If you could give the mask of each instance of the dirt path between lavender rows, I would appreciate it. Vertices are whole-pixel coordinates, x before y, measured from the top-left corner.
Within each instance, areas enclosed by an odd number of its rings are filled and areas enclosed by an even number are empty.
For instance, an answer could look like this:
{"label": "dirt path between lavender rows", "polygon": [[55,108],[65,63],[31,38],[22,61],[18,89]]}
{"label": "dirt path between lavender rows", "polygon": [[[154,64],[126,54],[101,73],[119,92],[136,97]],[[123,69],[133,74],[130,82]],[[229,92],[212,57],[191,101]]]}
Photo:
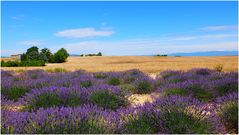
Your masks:
{"label": "dirt path between lavender rows", "polygon": [[[155,99],[151,97],[153,96],[153,97],[157,98],[161,96],[161,95],[160,93],[152,92],[154,93],[146,94],[132,94],[132,95],[128,97],[128,99],[130,102],[131,106],[143,105],[145,102],[153,102],[154,100]],[[155,79],[157,75],[155,74],[149,74],[149,75],[151,78]]]}
{"label": "dirt path between lavender rows", "polygon": [[144,103],[149,102],[153,102],[154,100],[155,99],[151,97],[153,96],[154,97],[156,98],[161,96],[160,93],[153,93],[149,94],[134,94],[128,97],[128,99],[130,102],[131,106],[143,105]]}

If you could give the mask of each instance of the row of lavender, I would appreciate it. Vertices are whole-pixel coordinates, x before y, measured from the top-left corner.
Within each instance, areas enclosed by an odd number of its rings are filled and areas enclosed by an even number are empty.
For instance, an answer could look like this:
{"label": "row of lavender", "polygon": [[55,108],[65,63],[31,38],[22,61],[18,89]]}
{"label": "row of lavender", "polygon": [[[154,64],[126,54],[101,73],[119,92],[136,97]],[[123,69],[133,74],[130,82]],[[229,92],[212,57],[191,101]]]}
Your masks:
{"label": "row of lavender", "polygon": [[[167,71],[163,72],[154,79],[137,70],[131,70],[124,72],[113,72],[105,73],[101,72],[95,73],[89,73],[84,71],[80,71],[60,73],[48,73],[40,70],[28,71],[18,74],[7,71],[2,71],[1,99],[2,111],[2,120],[1,129],[2,133],[237,133],[238,105],[238,73],[224,73],[206,69],[193,69],[187,72],[177,71]],[[160,92],[162,96],[153,103],[147,103],[141,106],[135,107],[131,107],[126,97],[134,93],[142,94],[154,92]]]}

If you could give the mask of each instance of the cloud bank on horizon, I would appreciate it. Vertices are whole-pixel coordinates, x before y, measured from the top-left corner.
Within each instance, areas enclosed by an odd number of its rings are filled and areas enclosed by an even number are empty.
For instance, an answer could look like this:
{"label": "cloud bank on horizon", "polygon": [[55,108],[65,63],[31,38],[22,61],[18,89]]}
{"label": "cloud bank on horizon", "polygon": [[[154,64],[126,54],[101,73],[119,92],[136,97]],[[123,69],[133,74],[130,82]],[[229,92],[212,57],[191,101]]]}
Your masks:
{"label": "cloud bank on horizon", "polygon": [[[233,51],[238,50],[238,41],[237,2],[144,2],[42,2],[8,2],[4,1],[2,4],[2,31],[1,56],[8,56],[12,54],[21,53],[31,46],[35,45],[41,48],[47,47],[54,51],[62,47],[66,48],[71,54],[81,54],[102,52],[105,55],[142,55],[165,54],[184,52],[227,51]],[[37,10],[43,8],[43,11]]]}

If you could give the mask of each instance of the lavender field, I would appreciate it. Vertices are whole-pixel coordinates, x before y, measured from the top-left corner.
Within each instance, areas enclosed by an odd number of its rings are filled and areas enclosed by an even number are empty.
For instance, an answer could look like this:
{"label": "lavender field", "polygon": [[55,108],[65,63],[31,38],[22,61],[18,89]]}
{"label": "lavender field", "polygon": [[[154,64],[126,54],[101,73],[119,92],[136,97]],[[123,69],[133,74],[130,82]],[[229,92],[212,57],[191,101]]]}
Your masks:
{"label": "lavender field", "polygon": [[[1,133],[6,134],[12,133],[25,134],[30,133],[34,134],[41,133],[63,133],[74,134],[83,133],[102,134],[106,133],[113,134],[131,134],[135,133],[139,134],[174,133],[238,133],[238,72],[223,72],[207,69],[192,69],[186,72],[184,71],[165,71],[153,78],[138,70],[130,70],[122,72],[97,72],[93,73],[80,70],[72,72],[56,72],[52,73],[41,70],[30,70],[20,73],[9,71],[1,71]],[[128,98],[131,94],[151,94],[154,102],[146,102],[144,105],[132,106]],[[154,96],[156,92],[161,96]]]}

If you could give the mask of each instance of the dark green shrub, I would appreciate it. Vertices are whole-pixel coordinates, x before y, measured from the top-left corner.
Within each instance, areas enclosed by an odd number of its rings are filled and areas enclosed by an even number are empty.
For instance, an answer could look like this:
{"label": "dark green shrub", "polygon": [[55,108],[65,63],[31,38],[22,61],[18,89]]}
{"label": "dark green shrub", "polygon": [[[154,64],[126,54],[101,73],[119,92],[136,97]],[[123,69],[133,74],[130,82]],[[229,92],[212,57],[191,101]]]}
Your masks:
{"label": "dark green shrub", "polygon": [[1,66],[4,67],[17,67],[21,64],[20,63],[19,61],[6,61],[8,62],[1,61]]}
{"label": "dark green shrub", "polygon": [[127,84],[131,83],[137,79],[133,76],[128,76],[124,78],[124,83],[128,83]]}
{"label": "dark green shrub", "polygon": [[80,86],[83,87],[87,88],[88,87],[92,86],[93,85],[91,80],[88,80],[80,82]]}
{"label": "dark green shrub", "polygon": [[38,97],[36,97],[36,98],[27,108],[30,110],[36,110],[42,107],[45,109],[49,107],[59,106],[63,104],[63,102],[60,98],[56,93],[45,93],[38,95]]}
{"label": "dark green shrub", "polygon": [[179,88],[170,88],[172,89],[165,90],[164,93],[165,96],[172,95],[179,95],[184,96],[188,93],[184,90]]}
{"label": "dark green shrub", "polygon": [[234,82],[226,82],[228,83],[224,83],[220,84],[215,88],[218,92],[220,96],[226,95],[225,94],[233,91],[237,91],[238,89],[238,84]]}
{"label": "dark green shrub", "polygon": [[100,79],[104,79],[108,76],[107,75],[102,73],[98,73],[94,75],[94,78]]}
{"label": "dark green shrub", "polygon": [[139,94],[144,94],[151,93],[153,89],[153,84],[152,84],[148,81],[139,81],[141,82],[137,82],[136,85],[136,93]]}
{"label": "dark green shrub", "polygon": [[201,118],[194,117],[191,115],[186,114],[188,113],[182,112],[176,112],[172,111],[170,112],[163,112],[161,117],[164,122],[163,121],[165,128],[166,126],[170,134],[183,134],[187,133],[192,134],[196,133],[201,134],[206,133],[210,133],[210,127],[211,125],[207,122],[204,120],[199,119]]}
{"label": "dark green shrub", "polygon": [[4,64],[5,66],[5,63],[2,59],[1,62],[1,66],[2,68]]}
{"label": "dark green shrub", "polygon": [[157,133],[157,128],[153,127],[150,123],[147,117],[140,117],[136,119],[132,118],[134,119],[131,118],[124,126],[124,134],[153,134]]}
{"label": "dark green shrub", "polygon": [[16,86],[12,87],[12,88],[8,90],[9,89],[2,89],[1,93],[9,99],[12,100],[16,100],[24,95],[25,95],[26,92],[28,92],[28,89],[23,87],[17,86]]}
{"label": "dark green shrub", "polygon": [[71,94],[71,95],[68,96],[64,104],[65,106],[69,107],[73,107],[81,105],[82,103],[81,99],[76,95]]}
{"label": "dark green shrub", "polygon": [[219,115],[221,118],[222,122],[225,126],[227,131],[229,132],[227,133],[232,133],[237,134],[238,132],[238,103],[236,102],[229,102],[225,104],[221,107],[221,112],[220,110]]}
{"label": "dark green shrub", "polygon": [[15,67],[30,66],[45,66],[45,62],[40,60],[32,60],[30,61],[20,61],[22,62],[18,61],[12,61],[2,62],[1,65],[3,67]]}
{"label": "dark green shrub", "polygon": [[90,102],[91,102],[106,109],[116,110],[117,109],[121,107],[125,107],[127,104],[127,103],[126,99],[123,99],[123,98],[116,95],[108,91],[96,91],[92,93],[89,98]]}
{"label": "dark green shrub", "polygon": [[204,89],[199,86],[195,85],[192,85],[190,88],[191,91],[192,89],[193,95],[196,99],[197,98],[202,101],[205,102],[212,100],[213,96],[211,92]]}
{"label": "dark green shrub", "polygon": [[21,61],[20,65],[18,66],[45,66],[45,62],[41,60],[31,60],[29,61]]}
{"label": "dark green shrub", "polygon": [[115,77],[112,78],[111,77],[108,81],[109,86],[110,85],[114,85],[115,86],[120,84],[120,79]]}

